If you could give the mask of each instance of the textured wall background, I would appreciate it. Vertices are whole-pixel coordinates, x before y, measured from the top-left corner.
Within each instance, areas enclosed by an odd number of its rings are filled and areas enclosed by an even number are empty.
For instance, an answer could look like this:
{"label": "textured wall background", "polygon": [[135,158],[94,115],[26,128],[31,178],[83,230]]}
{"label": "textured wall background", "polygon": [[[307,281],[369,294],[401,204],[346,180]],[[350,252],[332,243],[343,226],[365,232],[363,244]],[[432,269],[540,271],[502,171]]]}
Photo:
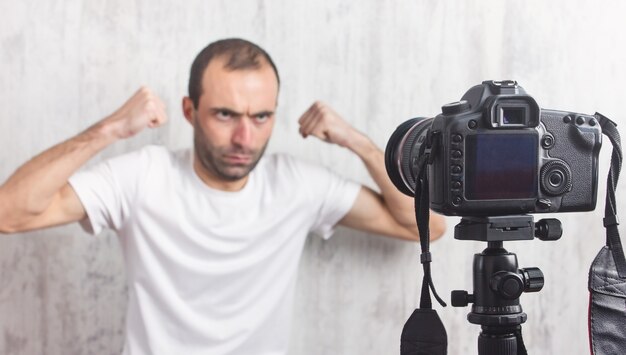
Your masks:
{"label": "textured wall background", "polygon": [[[94,162],[153,142],[176,148],[191,144],[191,131],[179,113],[190,64],[196,53],[209,42],[224,37],[240,36],[260,43],[274,56],[283,80],[277,126],[270,150],[287,151],[335,168],[352,179],[372,183],[359,160],[346,151],[312,140],[302,141],[297,132],[297,118],[315,99],[323,99],[382,147],[397,125],[410,117],[436,115],[442,104],[456,100],[470,87],[486,79],[516,78],[543,107],[590,113],[599,110],[623,125],[626,75],[626,3],[622,1],[481,1],[378,1],[145,1],[17,1],[0,0],[0,180],[4,181],[19,165],[40,151],[80,131],[114,110],[143,83],[154,89],[168,105],[169,125],[108,148]],[[116,237],[108,232],[92,239],[74,225],[0,238],[0,354],[117,354],[122,346],[124,309],[126,301],[124,267]],[[421,279],[416,244],[389,240],[343,229],[327,243],[311,237],[301,264],[291,354],[399,354],[399,335],[405,320],[417,303]],[[529,319],[523,328],[530,354],[582,354],[586,352],[587,268],[604,241],[601,216],[610,148],[606,139],[602,157],[599,210],[591,213],[560,215],[566,229],[561,242],[547,243],[536,241],[508,243],[508,249],[518,254],[521,266],[540,266],[547,277],[544,291],[521,297]],[[470,288],[471,256],[485,247],[480,243],[455,241],[451,236],[456,219],[450,217],[447,237],[433,245],[435,283],[447,300],[451,289]],[[448,330],[451,354],[474,354],[479,328],[466,322],[467,309],[447,308],[440,311]],[[626,197],[621,191],[618,198],[624,212]]]}

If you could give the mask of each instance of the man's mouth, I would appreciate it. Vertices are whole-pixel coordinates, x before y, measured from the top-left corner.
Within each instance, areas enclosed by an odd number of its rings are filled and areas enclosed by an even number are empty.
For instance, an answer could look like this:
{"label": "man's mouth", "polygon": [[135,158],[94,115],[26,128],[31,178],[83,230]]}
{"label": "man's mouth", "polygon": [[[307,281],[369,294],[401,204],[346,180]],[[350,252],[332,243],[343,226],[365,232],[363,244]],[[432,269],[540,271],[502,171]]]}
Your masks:
{"label": "man's mouth", "polygon": [[226,154],[224,157],[227,163],[234,165],[246,165],[252,162],[252,156],[247,154]]}

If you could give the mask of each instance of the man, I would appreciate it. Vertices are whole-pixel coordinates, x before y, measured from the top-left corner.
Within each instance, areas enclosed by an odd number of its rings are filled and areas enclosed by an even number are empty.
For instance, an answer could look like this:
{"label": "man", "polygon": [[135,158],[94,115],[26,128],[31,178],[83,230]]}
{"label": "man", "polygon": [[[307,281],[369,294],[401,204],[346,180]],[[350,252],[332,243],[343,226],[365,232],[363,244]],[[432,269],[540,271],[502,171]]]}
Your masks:
{"label": "man", "polygon": [[[306,235],[312,230],[328,238],[335,224],[407,240],[418,240],[412,200],[398,192],[388,179],[384,167],[383,153],[365,136],[350,126],[326,105],[316,102],[300,118],[300,132],[304,138],[311,135],[352,150],[361,158],[381,190],[381,194],[339,177],[325,169],[299,161],[285,154],[262,156],[272,131],[279,87],[278,73],[269,55],[255,44],[239,39],[228,39],[212,43],[199,53],[192,65],[189,84],[189,95],[182,102],[184,116],[194,129],[194,149],[175,152],[153,146],[112,159],[88,171],[76,172],[83,164],[106,146],[166,122],[165,106],[149,89],[141,88],[120,109],[78,135],[44,152],[21,167],[0,188],[0,232],[13,233],[79,221],[87,231],[97,235],[104,227],[114,229],[119,235],[126,262],[129,291],[124,354],[285,354],[296,270]],[[434,239],[444,233],[442,218],[432,215],[431,228]]]}

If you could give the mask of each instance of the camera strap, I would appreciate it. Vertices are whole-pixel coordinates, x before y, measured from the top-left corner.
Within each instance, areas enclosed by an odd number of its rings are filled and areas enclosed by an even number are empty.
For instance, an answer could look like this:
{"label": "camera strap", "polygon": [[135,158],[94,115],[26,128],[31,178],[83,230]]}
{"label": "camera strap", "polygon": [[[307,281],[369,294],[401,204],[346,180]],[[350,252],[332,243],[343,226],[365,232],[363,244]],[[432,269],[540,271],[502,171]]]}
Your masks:
{"label": "camera strap", "polygon": [[420,306],[411,315],[405,324],[401,336],[401,355],[447,355],[447,334],[444,326],[436,311],[432,309],[431,292],[439,303],[445,307],[445,303],[436,292],[432,279],[430,265],[432,258],[429,248],[430,241],[429,228],[429,216],[430,210],[428,170],[426,165],[432,163],[432,158],[436,152],[440,141],[438,133],[428,132],[427,141],[420,147],[420,151],[418,164],[420,173],[416,180],[415,195],[415,209],[420,239],[421,251],[420,259],[424,270],[421,292]]}
{"label": "camera strap", "polygon": [[607,180],[607,193],[605,207],[605,216],[603,222],[606,232],[606,244],[597,255],[592,264],[589,273],[589,286],[590,295],[588,319],[590,350],[592,355],[605,355],[623,353],[626,349],[626,337],[623,328],[626,317],[626,259],[625,259],[618,228],[619,222],[617,215],[615,193],[622,162],[622,155],[620,137],[615,123],[601,114],[596,112],[595,116],[602,128],[603,133],[608,137],[613,146],[611,158],[611,164]]}

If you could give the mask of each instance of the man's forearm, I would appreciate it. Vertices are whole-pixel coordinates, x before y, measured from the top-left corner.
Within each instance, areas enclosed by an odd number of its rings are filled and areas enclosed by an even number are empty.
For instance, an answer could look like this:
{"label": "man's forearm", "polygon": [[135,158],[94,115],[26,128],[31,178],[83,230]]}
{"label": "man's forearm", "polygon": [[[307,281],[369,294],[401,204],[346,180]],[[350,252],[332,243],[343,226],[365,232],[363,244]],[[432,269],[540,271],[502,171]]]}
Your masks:
{"label": "man's forearm", "polygon": [[[380,189],[380,196],[385,208],[396,223],[393,223],[401,230],[396,232],[391,230],[397,227],[389,227],[386,232],[389,235],[399,237],[403,239],[411,239],[419,235],[415,218],[414,200],[400,192],[394,185],[389,178],[386,171],[383,152],[365,135],[357,131],[328,106],[320,102],[316,102],[299,118],[300,134],[305,138],[312,135],[327,142],[336,144],[349,149],[361,158],[371,176]],[[436,239],[442,235],[445,230],[445,224],[442,216],[431,213],[429,224],[431,236],[431,240]]]}
{"label": "man's forearm", "polygon": [[74,137],[47,150],[33,158],[19,168],[0,188],[0,214],[6,217],[10,210],[12,214],[36,215],[43,212],[47,207],[55,195],[67,182],[70,176],[75,172],[91,158],[115,140],[113,136],[107,133],[105,125],[97,124]]}
{"label": "man's forearm", "polygon": [[[392,215],[400,225],[418,234],[414,203],[413,199],[405,195],[396,188],[389,178],[385,167],[384,156],[384,152],[377,147],[368,137],[357,131],[351,140],[347,145],[348,148],[361,158],[371,176],[379,188],[385,204]],[[431,240],[441,237],[445,231],[445,223],[443,217],[437,214],[431,213],[429,227]]]}
{"label": "man's forearm", "polygon": [[52,209],[55,217],[35,224],[37,228],[70,220],[77,215],[62,209],[68,207],[68,200],[62,190],[67,191],[66,185],[70,176],[96,154],[115,141],[131,137],[147,127],[157,127],[166,122],[165,107],[159,98],[154,95],[149,89],[142,87],[125,103],[115,112],[76,136],[47,150],[30,160],[16,171],[0,188],[0,230],[11,231],[17,227],[28,225],[28,221],[42,214],[50,207],[56,197],[62,201]]}
{"label": "man's forearm", "polygon": [[408,228],[416,228],[415,216],[413,199],[400,192],[393,184],[389,178],[385,168],[384,157],[384,152],[377,147],[368,137],[357,131],[347,146],[347,147],[361,158],[371,176],[379,188],[385,204],[398,223]]}

